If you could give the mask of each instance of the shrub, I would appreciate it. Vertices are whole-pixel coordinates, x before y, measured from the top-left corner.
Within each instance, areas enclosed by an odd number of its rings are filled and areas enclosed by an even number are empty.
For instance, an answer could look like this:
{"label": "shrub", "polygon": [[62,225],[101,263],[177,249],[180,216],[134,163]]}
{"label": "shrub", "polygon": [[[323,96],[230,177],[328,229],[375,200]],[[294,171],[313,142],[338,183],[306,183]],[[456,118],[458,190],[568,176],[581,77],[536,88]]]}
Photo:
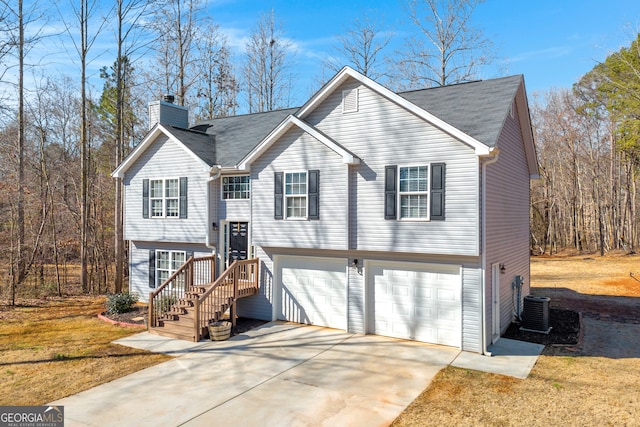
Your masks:
{"label": "shrub", "polygon": [[138,295],[134,293],[122,292],[123,293],[113,294],[107,296],[106,307],[108,314],[115,314],[124,313],[130,310],[133,305],[138,301]]}

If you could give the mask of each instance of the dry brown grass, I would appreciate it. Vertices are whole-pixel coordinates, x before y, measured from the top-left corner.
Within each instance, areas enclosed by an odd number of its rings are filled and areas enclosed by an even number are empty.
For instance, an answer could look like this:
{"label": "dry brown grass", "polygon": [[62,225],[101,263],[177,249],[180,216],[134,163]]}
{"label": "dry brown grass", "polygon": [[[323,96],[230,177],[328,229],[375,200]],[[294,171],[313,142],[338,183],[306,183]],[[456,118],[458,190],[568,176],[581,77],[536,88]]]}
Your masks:
{"label": "dry brown grass", "polygon": [[111,325],[97,319],[96,314],[104,309],[104,298],[92,297],[75,297],[71,298],[23,301],[23,306],[0,308],[0,405],[40,405],[90,388],[167,360],[168,356],[146,352],[113,344],[113,340],[139,332],[139,330]]}
{"label": "dry brown grass", "polygon": [[[561,425],[600,426],[618,425],[625,426],[640,425],[640,358],[617,358],[597,357],[555,349],[542,354],[528,378],[524,380],[450,367],[440,371],[430,386],[392,423],[393,427],[434,425],[451,426],[538,426]],[[640,302],[635,298],[618,298],[640,296],[640,283],[629,277],[630,271],[640,276],[640,256],[572,257],[532,258],[532,289],[534,293],[548,294],[549,290],[557,289],[556,298],[564,292],[576,298],[604,299],[610,303],[610,299],[638,306]]]}
{"label": "dry brown grass", "polygon": [[[626,255],[618,254],[603,257],[597,256],[536,257],[531,258],[532,286],[536,288],[567,288],[584,295],[600,295],[640,297],[640,255]],[[634,273],[638,281],[631,277],[629,273]]]}

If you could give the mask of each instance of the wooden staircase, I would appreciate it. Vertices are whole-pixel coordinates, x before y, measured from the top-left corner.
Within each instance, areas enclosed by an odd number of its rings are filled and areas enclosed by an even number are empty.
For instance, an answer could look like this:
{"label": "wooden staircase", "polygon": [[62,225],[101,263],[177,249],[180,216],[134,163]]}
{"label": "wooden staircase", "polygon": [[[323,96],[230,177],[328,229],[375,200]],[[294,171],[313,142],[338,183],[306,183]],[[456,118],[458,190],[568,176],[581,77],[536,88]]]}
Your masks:
{"label": "wooden staircase", "polygon": [[150,294],[148,332],[159,335],[196,342],[208,336],[208,325],[222,319],[224,314],[229,310],[232,323],[235,325],[235,307],[238,299],[256,294],[258,290],[258,259],[236,261],[214,282],[210,281],[213,274],[210,269],[203,274],[202,262],[209,262],[212,267],[211,256],[202,258],[191,258],[159,288]]}

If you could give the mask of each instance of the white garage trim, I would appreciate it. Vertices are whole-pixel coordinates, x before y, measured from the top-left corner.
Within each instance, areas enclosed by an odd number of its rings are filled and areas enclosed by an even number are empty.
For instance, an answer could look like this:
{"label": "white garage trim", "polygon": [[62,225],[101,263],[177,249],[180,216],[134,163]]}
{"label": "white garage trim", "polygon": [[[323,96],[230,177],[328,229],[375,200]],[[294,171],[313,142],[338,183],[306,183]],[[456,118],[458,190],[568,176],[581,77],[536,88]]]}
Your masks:
{"label": "white garage trim", "polygon": [[367,332],[399,338],[446,345],[461,348],[462,342],[462,268],[458,265],[435,264],[366,260],[364,264],[365,268],[365,275]]}
{"label": "white garage trim", "polygon": [[273,318],[295,322],[329,327],[347,330],[347,258],[332,258],[278,255],[274,255],[274,309]]}

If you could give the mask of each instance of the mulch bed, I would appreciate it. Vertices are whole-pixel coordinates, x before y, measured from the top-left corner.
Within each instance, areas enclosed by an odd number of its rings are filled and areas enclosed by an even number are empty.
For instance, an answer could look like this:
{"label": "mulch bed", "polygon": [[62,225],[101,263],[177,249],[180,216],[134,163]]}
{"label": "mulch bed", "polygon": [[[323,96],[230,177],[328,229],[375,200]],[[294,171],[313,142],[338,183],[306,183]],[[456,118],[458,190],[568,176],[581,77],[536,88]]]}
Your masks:
{"label": "mulch bed", "polygon": [[570,310],[549,309],[549,326],[552,328],[548,334],[521,330],[521,324],[513,322],[508,329],[502,336],[506,338],[546,345],[574,345],[578,344],[580,332],[580,318],[578,313]]}
{"label": "mulch bed", "polygon": [[[102,313],[102,315],[114,321],[132,325],[146,326],[147,312],[147,306],[139,306],[135,305],[132,309],[125,313],[113,314]],[[231,334],[232,336],[244,333],[267,322],[263,320],[253,319],[242,317],[238,317],[236,320],[236,326],[232,328]]]}

